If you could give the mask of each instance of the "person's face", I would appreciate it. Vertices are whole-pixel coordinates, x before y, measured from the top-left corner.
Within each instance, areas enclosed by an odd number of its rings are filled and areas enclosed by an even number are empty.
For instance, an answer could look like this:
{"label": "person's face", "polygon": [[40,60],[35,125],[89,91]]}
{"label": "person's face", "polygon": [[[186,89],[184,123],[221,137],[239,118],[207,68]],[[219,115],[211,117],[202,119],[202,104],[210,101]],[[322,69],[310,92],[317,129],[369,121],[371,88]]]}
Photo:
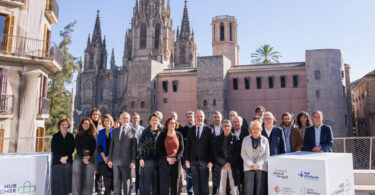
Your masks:
{"label": "person's face", "polygon": [[265,114],[263,119],[265,126],[273,126],[273,119],[271,115],[267,114],[266,115]]}
{"label": "person's face", "polygon": [[116,128],[120,127],[120,122],[119,121],[115,121],[114,126],[114,128]]}
{"label": "person's face", "polygon": [[177,114],[175,113],[171,113],[170,116],[170,118],[172,118],[177,121],[178,119]]}
{"label": "person's face", "polygon": [[235,112],[230,112],[229,114],[229,118],[231,121],[233,117],[236,116]]}
{"label": "person's face", "polygon": [[120,120],[122,124],[123,126],[124,124],[124,126],[128,124],[130,120],[130,116],[128,114],[124,113],[122,115],[121,113]]}
{"label": "person's face", "polygon": [[155,128],[156,127],[159,125],[160,121],[158,117],[154,116],[152,116],[149,122],[150,122],[150,125]]}
{"label": "person's face", "polygon": [[89,129],[90,127],[90,122],[87,120],[85,120],[84,122],[83,120],[82,127],[85,131]]}
{"label": "person's face", "polygon": [[319,113],[314,113],[313,117],[314,125],[317,126],[321,125],[323,120],[323,119]]}
{"label": "person's face", "polygon": [[176,124],[176,120],[173,119],[169,121],[168,124],[168,130],[175,130]]}
{"label": "person's face", "polygon": [[233,124],[234,129],[238,131],[238,129],[239,131],[241,127],[240,120],[237,118],[233,118],[232,122]]}
{"label": "person's face", "polygon": [[286,127],[290,127],[291,123],[291,117],[288,115],[287,115],[282,118],[282,119],[285,126]]}
{"label": "person's face", "polygon": [[195,118],[195,122],[196,120],[197,125],[201,125],[203,123],[204,119],[204,117],[202,113],[201,112],[197,112],[199,113],[196,113]]}
{"label": "person's face", "polygon": [[220,114],[214,114],[213,118],[214,122],[214,124],[218,126],[219,125],[221,124],[222,118]]}
{"label": "person's face", "polygon": [[193,114],[186,114],[186,122],[189,124],[193,124],[194,122],[194,118]]}
{"label": "person's face", "polygon": [[256,115],[258,116],[263,117],[264,112],[263,109],[259,109],[258,111],[257,109]]}
{"label": "person's face", "polygon": [[111,121],[107,118],[105,118],[103,122],[103,123],[106,128],[110,128],[111,126]]}
{"label": "person's face", "polygon": [[132,124],[134,125],[138,125],[139,123],[140,118],[139,117],[138,115],[133,115],[132,118]]}
{"label": "person's face", "polygon": [[222,127],[224,134],[225,135],[229,135],[231,131],[232,126],[231,125],[230,123],[224,123],[222,126]]}
{"label": "person's face", "polygon": [[307,116],[305,115],[301,115],[300,120],[302,125],[306,125],[307,127]]}
{"label": "person's face", "polygon": [[262,129],[258,126],[256,125],[254,125],[250,130],[251,133],[254,138],[258,138],[260,136],[261,132]]}
{"label": "person's face", "polygon": [[100,113],[99,112],[95,112],[91,115],[91,119],[94,121],[98,121],[100,117]]}
{"label": "person's face", "polygon": [[65,121],[61,123],[60,126],[60,130],[63,131],[67,131],[68,127],[68,123]]}

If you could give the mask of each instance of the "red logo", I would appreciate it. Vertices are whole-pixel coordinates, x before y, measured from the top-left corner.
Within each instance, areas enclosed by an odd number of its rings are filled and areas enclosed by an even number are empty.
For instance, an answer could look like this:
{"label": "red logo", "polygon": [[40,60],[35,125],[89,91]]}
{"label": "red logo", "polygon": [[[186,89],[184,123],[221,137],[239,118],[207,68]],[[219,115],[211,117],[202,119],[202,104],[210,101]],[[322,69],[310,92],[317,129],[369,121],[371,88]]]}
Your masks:
{"label": "red logo", "polygon": [[274,190],[277,194],[281,191],[280,190],[279,186],[275,186],[274,189]]}

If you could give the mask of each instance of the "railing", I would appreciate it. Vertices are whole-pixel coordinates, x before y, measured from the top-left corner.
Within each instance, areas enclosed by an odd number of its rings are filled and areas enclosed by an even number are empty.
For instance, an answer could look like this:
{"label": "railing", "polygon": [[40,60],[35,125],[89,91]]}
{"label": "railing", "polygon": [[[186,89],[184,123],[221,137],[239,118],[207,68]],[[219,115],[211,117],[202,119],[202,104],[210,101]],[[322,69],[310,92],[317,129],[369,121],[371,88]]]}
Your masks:
{"label": "railing", "polygon": [[47,98],[41,98],[41,99],[40,103],[41,101],[40,112],[38,113],[45,114],[49,114],[49,112],[50,100]]}
{"label": "railing", "polygon": [[49,0],[47,1],[46,10],[48,10],[54,13],[54,14],[56,18],[57,19],[58,19],[59,11],[59,7],[56,1],[57,0]]}
{"label": "railing", "polygon": [[3,151],[1,152],[6,153],[11,153],[15,152],[15,147],[17,146],[19,151],[19,147],[23,147],[22,152],[51,152],[51,146],[52,136],[34,137],[26,137],[8,138],[4,138],[0,136],[0,147]]}
{"label": "railing", "polygon": [[0,33],[0,53],[8,53],[17,55],[35,57],[39,57],[48,59],[56,61],[60,66],[63,64],[63,56],[61,51],[56,44],[52,42],[35,39],[34,38],[22,37]]}
{"label": "railing", "polygon": [[0,114],[13,114],[13,104],[14,96],[12,95],[0,95]]}
{"label": "railing", "polygon": [[340,138],[334,138],[333,152],[344,153],[352,153],[353,157],[353,163],[354,169],[374,169],[375,167],[375,158],[374,154],[375,150],[375,137],[344,137]]}

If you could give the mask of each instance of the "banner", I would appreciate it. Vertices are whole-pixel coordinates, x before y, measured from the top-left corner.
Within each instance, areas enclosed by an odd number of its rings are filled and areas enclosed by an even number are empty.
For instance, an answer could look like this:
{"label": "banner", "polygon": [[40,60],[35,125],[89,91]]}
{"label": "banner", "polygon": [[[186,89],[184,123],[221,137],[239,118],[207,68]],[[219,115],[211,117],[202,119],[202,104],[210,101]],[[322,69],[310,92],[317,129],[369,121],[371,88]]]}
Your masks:
{"label": "banner", "polygon": [[16,153],[12,154],[0,154],[0,195],[13,195],[17,194],[24,195],[50,195],[50,183],[51,165],[51,161],[52,153],[23,153],[21,154]]}

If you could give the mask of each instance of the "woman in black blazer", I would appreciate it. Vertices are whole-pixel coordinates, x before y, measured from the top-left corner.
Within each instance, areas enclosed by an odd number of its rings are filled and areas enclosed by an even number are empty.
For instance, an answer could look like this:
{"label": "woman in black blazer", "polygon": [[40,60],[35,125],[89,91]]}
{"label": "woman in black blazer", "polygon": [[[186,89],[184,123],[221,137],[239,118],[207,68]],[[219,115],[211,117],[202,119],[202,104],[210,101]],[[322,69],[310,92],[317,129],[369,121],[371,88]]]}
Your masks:
{"label": "woman in black blazer", "polygon": [[[160,195],[168,194],[173,195],[179,195],[179,182],[181,182],[179,178],[181,167],[181,159],[183,155],[184,146],[183,143],[183,137],[181,133],[175,130],[176,124],[176,120],[173,118],[169,118],[165,123],[164,127],[166,128],[159,136],[157,140],[156,148],[159,158],[158,162],[159,168]],[[171,189],[169,193],[169,188]]]}
{"label": "woman in black blazer", "polygon": [[71,125],[69,119],[60,119],[57,124],[57,127],[61,130],[54,134],[51,143],[52,157],[52,183],[51,181],[52,192],[51,193],[55,195],[68,195],[72,190],[72,164],[73,160],[72,155],[74,151],[75,147],[75,143],[73,134],[67,131]]}

